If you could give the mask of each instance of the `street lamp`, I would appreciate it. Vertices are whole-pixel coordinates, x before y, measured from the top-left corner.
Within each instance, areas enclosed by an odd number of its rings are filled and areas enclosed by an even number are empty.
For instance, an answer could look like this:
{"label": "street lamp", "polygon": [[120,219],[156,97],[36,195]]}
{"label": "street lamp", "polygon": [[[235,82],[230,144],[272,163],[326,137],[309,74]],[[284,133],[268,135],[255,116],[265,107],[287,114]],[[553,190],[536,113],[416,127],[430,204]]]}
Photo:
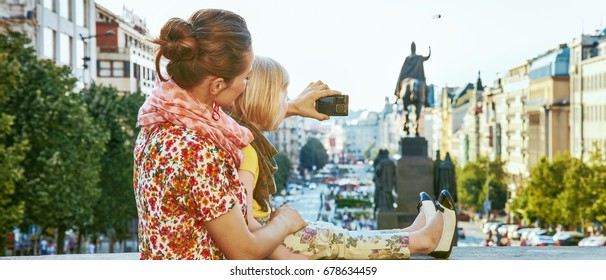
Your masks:
{"label": "street lamp", "polygon": [[487,158],[486,163],[486,179],[485,183],[486,191],[486,197],[483,204],[485,213],[486,213],[486,221],[490,220],[489,219],[490,212],[492,209],[492,204],[489,198],[490,188],[490,181],[489,174],[490,176],[489,170],[490,166],[490,162],[494,161],[494,157],[495,157],[494,153],[491,153],[489,157]]}
{"label": "street lamp", "polygon": [[[86,36],[84,36],[81,34],[78,35],[84,44],[88,39],[106,36],[114,36],[115,32],[113,30],[109,30],[105,32],[106,33]],[[85,71],[83,71],[83,77],[85,85],[86,85],[86,79],[85,77],[86,69],[88,69],[88,64],[91,60],[91,56],[85,56],[81,59],[83,60],[83,64],[82,66]]]}
{"label": "street lamp", "polygon": [[79,34],[80,37],[83,42],[84,42],[88,39],[93,38],[105,36],[114,36],[115,34],[116,33],[112,30],[109,30],[103,34],[98,34],[94,35],[84,36],[81,34]]}

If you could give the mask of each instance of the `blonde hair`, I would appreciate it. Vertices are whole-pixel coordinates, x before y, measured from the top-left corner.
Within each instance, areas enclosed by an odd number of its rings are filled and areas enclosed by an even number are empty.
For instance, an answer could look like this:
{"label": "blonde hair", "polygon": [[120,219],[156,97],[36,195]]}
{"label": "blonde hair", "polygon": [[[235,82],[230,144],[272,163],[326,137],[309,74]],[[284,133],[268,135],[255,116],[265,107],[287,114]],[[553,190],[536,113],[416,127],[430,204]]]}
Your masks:
{"label": "blonde hair", "polygon": [[285,68],[278,62],[268,57],[259,56],[255,56],[245,92],[236,99],[230,111],[241,118],[260,126],[260,130],[268,131],[277,129],[282,120],[279,116],[281,103],[284,97],[283,94],[288,86],[289,82],[289,75]]}
{"label": "blonde hair", "polygon": [[166,69],[169,75],[177,85],[184,89],[191,89],[201,83],[203,79],[210,75],[224,78],[228,84],[237,76],[246,71],[246,63],[245,54],[252,50],[252,40],[244,18],[230,11],[217,9],[203,9],[196,12],[187,20],[176,18],[169,19],[161,29],[160,36],[151,42],[158,45],[156,56],[156,71],[159,79],[163,81],[167,80],[160,71],[160,61],[163,56],[169,60]]}

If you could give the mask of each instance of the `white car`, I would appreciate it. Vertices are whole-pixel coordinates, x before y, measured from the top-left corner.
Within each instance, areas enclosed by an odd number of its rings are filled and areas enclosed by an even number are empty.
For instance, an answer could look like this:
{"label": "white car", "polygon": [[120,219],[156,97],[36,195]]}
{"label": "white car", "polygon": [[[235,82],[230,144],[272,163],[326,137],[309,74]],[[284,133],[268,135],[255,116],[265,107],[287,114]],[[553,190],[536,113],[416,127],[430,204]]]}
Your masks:
{"label": "white car", "polygon": [[578,246],[606,246],[606,236],[600,235],[599,236],[595,236],[587,237],[581,240],[578,244]]}

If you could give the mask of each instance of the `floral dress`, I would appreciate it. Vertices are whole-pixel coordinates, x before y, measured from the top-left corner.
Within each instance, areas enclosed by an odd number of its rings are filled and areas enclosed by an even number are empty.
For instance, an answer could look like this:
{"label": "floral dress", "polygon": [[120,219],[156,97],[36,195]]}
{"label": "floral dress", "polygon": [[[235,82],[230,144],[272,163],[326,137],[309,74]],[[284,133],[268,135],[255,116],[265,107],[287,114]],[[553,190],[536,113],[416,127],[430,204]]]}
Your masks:
{"label": "floral dress", "polygon": [[220,149],[201,132],[168,123],[164,123],[143,127],[135,144],[134,189],[139,221],[138,227],[140,259],[226,259],[203,224],[226,213],[235,206],[239,205],[244,216],[246,214],[246,195],[244,186],[239,181],[233,161],[224,150]]}

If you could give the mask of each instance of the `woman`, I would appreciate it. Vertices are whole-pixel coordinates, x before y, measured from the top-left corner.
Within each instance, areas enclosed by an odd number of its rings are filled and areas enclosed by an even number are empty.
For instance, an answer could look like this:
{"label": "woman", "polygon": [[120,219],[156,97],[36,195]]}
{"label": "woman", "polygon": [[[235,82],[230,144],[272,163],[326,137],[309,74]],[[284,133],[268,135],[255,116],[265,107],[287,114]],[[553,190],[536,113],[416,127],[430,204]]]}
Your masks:
{"label": "woman", "polygon": [[[283,246],[278,247],[270,257],[278,259],[407,259],[412,254],[429,254],[441,258],[447,258],[450,253],[455,232],[456,215],[454,211],[454,204],[448,192],[444,192],[436,205],[439,211],[437,212],[428,195],[422,194],[419,203],[419,216],[409,228],[396,230],[376,231],[348,231],[327,223],[317,222],[309,224],[305,229],[287,237]],[[255,138],[251,145],[244,148],[244,160],[239,172],[240,177],[247,189],[248,221],[251,232],[263,229],[262,223],[268,219],[271,213],[270,195],[276,192],[272,174],[277,170],[273,157],[277,151],[260,132],[276,130],[281,122],[287,115],[289,106],[286,100],[286,91],[289,80],[286,70],[278,63],[270,58],[256,56],[249,76],[250,81],[245,93],[237,98],[229,113],[241,124],[251,130]]]}
{"label": "woman", "polygon": [[[156,70],[159,78],[153,91],[139,111],[138,123],[141,127],[135,146],[134,188],[139,220],[139,250],[141,259],[262,259],[274,251],[287,235],[303,228],[306,224],[297,211],[287,206],[279,208],[270,222],[262,229],[252,232],[248,229],[245,219],[247,207],[245,190],[240,181],[237,173],[242,157],[241,149],[248,145],[253,139],[249,130],[240,126],[222,111],[221,107],[230,106],[245,89],[254,54],[252,50],[250,33],[243,18],[229,11],[212,9],[205,9],[195,12],[187,21],[177,18],[170,19],[162,28],[159,38],[152,42],[157,43]],[[163,57],[168,60],[166,72],[160,71],[160,61]]]}

